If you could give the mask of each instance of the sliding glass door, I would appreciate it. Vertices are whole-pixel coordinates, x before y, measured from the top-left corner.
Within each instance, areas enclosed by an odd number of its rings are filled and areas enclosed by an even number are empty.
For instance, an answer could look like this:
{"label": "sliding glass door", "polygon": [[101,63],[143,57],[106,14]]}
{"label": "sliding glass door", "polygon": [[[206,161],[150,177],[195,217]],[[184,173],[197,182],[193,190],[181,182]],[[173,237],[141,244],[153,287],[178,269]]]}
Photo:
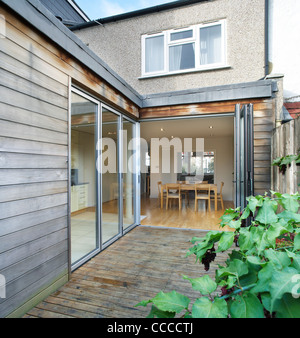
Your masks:
{"label": "sliding glass door", "polygon": [[119,145],[120,141],[119,138],[120,116],[103,106],[102,109],[102,145],[101,149],[102,167],[102,236],[102,243],[104,244],[116,236],[120,234],[120,190],[119,159],[119,152],[120,148]]}
{"label": "sliding glass door", "polygon": [[72,265],[87,257],[92,253],[99,249],[99,242],[98,238],[99,230],[97,222],[98,217],[97,212],[97,197],[96,188],[97,190],[96,159],[97,119],[99,108],[98,103],[78,93],[72,92],[71,119],[71,192],[70,196],[71,202],[71,259]]}
{"label": "sliding glass door", "polygon": [[135,201],[136,197],[135,176],[135,166],[136,160],[135,156],[136,152],[135,133],[135,123],[123,118],[122,128],[123,142],[123,167],[122,174],[123,206],[123,229],[126,229],[135,223]]}
{"label": "sliding glass door", "polygon": [[139,220],[138,214],[139,204],[137,200],[140,196],[137,192],[139,184],[137,180],[138,174],[137,137],[137,123],[117,111],[84,93],[74,88],[71,95],[70,160],[70,211],[71,245],[71,257],[72,269],[76,268],[115,240],[136,225]]}

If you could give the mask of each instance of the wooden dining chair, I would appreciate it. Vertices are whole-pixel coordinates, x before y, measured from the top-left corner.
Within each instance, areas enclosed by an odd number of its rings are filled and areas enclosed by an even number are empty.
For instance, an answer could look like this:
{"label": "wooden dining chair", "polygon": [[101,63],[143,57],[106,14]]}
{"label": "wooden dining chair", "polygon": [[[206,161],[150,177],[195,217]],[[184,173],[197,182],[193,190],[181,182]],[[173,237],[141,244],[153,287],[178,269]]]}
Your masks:
{"label": "wooden dining chair", "polygon": [[198,200],[205,200],[206,205],[206,209],[208,204],[208,207],[209,211],[211,211],[210,200],[210,184],[206,184],[200,183],[202,184],[195,184],[195,211],[197,211],[198,207]]}
{"label": "wooden dining chair", "polygon": [[[186,201],[188,205],[189,203],[189,191],[187,190],[181,190],[182,197],[183,195],[185,199],[185,203]],[[187,182],[183,181],[177,181],[178,184],[184,184]]]}
{"label": "wooden dining chair", "polygon": [[170,200],[174,200],[177,199],[178,201],[179,206],[179,210],[181,210],[181,188],[180,184],[175,184],[175,183],[173,184],[166,184],[166,209],[168,209],[168,205]]}
{"label": "wooden dining chair", "polygon": [[163,191],[163,195],[161,195],[161,189],[162,181],[158,181],[157,183],[158,187],[158,194],[159,192],[158,196],[159,206],[161,202],[161,198],[165,199],[166,197],[166,191]]}
{"label": "wooden dining chair", "polygon": [[[221,192],[217,193],[217,201],[220,201],[221,203],[222,210],[224,210],[224,205],[222,193],[223,188],[224,184],[224,182],[221,182],[220,191]],[[211,194],[211,199],[215,200],[213,199],[215,199],[215,195],[213,194]]]}

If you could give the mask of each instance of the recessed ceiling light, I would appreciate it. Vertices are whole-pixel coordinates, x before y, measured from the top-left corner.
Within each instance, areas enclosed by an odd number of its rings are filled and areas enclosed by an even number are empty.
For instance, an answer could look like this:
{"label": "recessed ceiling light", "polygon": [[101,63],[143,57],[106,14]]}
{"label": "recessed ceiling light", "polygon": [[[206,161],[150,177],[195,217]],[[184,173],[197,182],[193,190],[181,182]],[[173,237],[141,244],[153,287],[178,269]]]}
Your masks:
{"label": "recessed ceiling light", "polygon": [[164,131],[163,127],[162,129],[161,127],[161,131]]}
{"label": "recessed ceiling light", "polygon": [[213,129],[213,126],[209,126],[210,129]]}

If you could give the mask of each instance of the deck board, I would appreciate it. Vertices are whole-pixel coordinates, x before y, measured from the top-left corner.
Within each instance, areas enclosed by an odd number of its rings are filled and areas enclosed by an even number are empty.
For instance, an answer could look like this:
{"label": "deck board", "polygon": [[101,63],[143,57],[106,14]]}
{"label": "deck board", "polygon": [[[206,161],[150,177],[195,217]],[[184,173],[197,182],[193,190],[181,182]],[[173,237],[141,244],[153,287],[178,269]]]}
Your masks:
{"label": "deck board", "polygon": [[[141,307],[134,307],[138,302],[152,298],[161,290],[167,292],[175,290],[186,295],[193,301],[200,295],[190,287],[190,283],[182,278],[183,274],[192,277],[198,277],[206,274],[202,266],[195,262],[195,257],[185,257],[187,250],[193,245],[188,241],[194,236],[205,236],[206,232],[194,230],[170,229],[139,226],[124,236],[101,253],[73,272],[70,281],[27,313],[24,317],[55,318],[145,318],[149,312],[150,304],[147,308]],[[208,273],[214,277],[216,266],[227,258],[227,254],[219,254]]]}

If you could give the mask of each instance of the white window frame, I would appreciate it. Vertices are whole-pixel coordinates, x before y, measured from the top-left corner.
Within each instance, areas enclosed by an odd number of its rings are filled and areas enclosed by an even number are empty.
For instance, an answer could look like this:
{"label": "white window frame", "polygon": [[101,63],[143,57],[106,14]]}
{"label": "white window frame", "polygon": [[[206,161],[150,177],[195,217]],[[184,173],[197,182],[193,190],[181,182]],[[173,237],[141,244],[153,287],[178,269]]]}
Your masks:
{"label": "white window frame", "polygon": [[[168,30],[153,34],[146,34],[142,36],[142,78],[160,76],[200,71],[223,68],[228,67],[227,62],[227,49],[226,26],[226,20],[224,19],[208,23],[195,25],[178,29]],[[200,29],[208,27],[216,26],[221,24],[221,37],[222,41],[221,48],[222,48],[221,52],[222,58],[221,62],[217,63],[202,65],[200,63]],[[195,68],[180,70],[173,71],[169,71],[169,50],[171,46],[184,45],[182,44],[195,43]],[[156,37],[157,36],[164,36],[164,68],[162,71],[150,72],[146,72],[146,67],[145,63],[146,57],[146,38]],[[183,32],[189,30],[193,30],[193,36],[189,38],[171,41],[171,34]]]}

